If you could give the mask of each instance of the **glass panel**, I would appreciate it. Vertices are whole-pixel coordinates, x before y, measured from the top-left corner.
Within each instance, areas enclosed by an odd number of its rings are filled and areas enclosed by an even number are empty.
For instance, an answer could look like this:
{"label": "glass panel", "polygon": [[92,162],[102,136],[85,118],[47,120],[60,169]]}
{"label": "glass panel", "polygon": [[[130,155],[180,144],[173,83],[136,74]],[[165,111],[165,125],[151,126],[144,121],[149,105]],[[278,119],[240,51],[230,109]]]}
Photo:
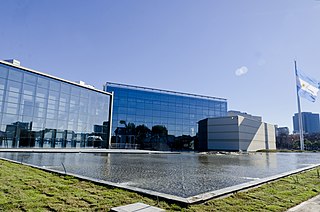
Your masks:
{"label": "glass panel", "polygon": [[58,110],[59,103],[60,102],[56,101],[49,99],[48,102],[48,107],[47,108],[49,109]]}
{"label": "glass panel", "polygon": [[[128,104],[127,99],[123,98],[119,100],[119,106],[126,107],[127,107],[127,102]],[[141,104],[140,103],[140,105],[141,105]],[[138,106],[138,105],[137,104],[137,106]]]}
{"label": "glass panel", "polygon": [[36,94],[37,97],[46,98],[48,97],[48,90],[46,89],[37,87]]}
{"label": "glass panel", "polygon": [[45,122],[44,119],[40,118],[33,118],[33,123],[32,124],[33,126],[31,127],[39,129],[43,129],[44,127]]}
{"label": "glass panel", "polygon": [[33,106],[34,101],[34,97],[32,96],[26,95],[22,95],[21,98],[21,102],[22,106],[25,102],[31,103]]}
{"label": "glass panel", "polygon": [[61,83],[61,92],[66,94],[70,94],[71,92],[71,87],[72,85],[65,83]]}
{"label": "glass panel", "polygon": [[63,102],[68,103],[70,100],[70,95],[62,93],[60,93],[60,102]]}
{"label": "glass panel", "polygon": [[[33,117],[27,116],[22,116],[22,122],[27,123],[29,123],[33,121]],[[30,115],[31,115],[31,114],[30,113]]]}
{"label": "glass panel", "polygon": [[145,110],[145,116],[150,116],[148,117],[152,116],[152,110]]}
{"label": "glass panel", "polygon": [[58,101],[59,99],[59,92],[50,90],[49,93],[49,99]]}
{"label": "glass panel", "polygon": [[35,93],[35,86],[34,85],[30,85],[24,84],[23,87],[23,92],[21,93],[28,95],[34,95]]}
{"label": "glass panel", "polygon": [[45,118],[46,116],[46,108],[42,108],[36,107],[34,109],[34,116],[41,118]]}
{"label": "glass panel", "polygon": [[19,104],[12,103],[8,102],[5,102],[4,107],[4,111],[5,113],[14,114],[18,115],[19,108]]}
{"label": "glass panel", "polygon": [[45,124],[46,128],[52,129],[56,129],[57,127],[57,120],[51,119],[46,119],[46,120]]}
{"label": "glass panel", "polygon": [[34,85],[35,87],[37,80],[37,78],[34,74],[24,73],[24,83]]}
{"label": "glass panel", "polygon": [[2,123],[4,125],[9,125],[14,123],[18,121],[18,119],[19,119],[17,114],[3,114]]}
{"label": "glass panel", "polygon": [[[75,105],[71,104],[70,105],[69,109],[70,113],[78,113],[79,111],[79,105]],[[91,111],[93,112],[92,115],[95,115],[95,110]]]}
{"label": "glass panel", "polygon": [[38,77],[37,86],[39,87],[48,89],[49,87],[49,80],[42,77]]}
{"label": "glass panel", "polygon": [[12,81],[9,80],[7,86],[7,90],[10,91],[19,93],[21,90],[21,83]]}
{"label": "glass panel", "polygon": [[[71,88],[71,95],[76,96],[80,96],[80,87],[77,87],[73,85]],[[96,94],[94,93],[93,93],[91,94]]]}
{"label": "glass panel", "polygon": [[47,109],[47,116],[46,117],[50,119],[55,119],[56,118],[58,113],[57,112],[56,110]]}
{"label": "glass panel", "polygon": [[214,110],[209,110],[209,116],[212,117],[214,116],[215,112]]}
{"label": "glass panel", "polygon": [[[2,102],[4,97],[4,90],[0,90],[0,102]],[[0,108],[1,110],[1,105]]]}
{"label": "glass panel", "polygon": [[118,110],[119,113],[123,113],[126,114],[127,112],[127,108],[125,107],[119,107]]}
{"label": "glass panel", "polygon": [[50,83],[50,90],[58,91],[59,93],[60,89],[60,82],[54,80],[50,80],[49,85]]}
{"label": "glass panel", "polygon": [[68,112],[69,110],[69,104],[68,104],[64,102],[61,102],[60,100],[59,105],[59,111]]}
{"label": "glass panel", "polygon": [[158,117],[160,117],[160,111],[158,111],[154,110],[153,112],[153,116]]}
{"label": "glass panel", "polygon": [[20,97],[19,93],[12,92],[8,92],[6,98],[6,100],[5,101],[13,103],[19,104],[20,98]]}
{"label": "glass panel", "polygon": [[47,99],[39,98],[41,97],[36,97],[35,100],[35,106],[42,108],[45,108],[47,104]]}
{"label": "glass panel", "polygon": [[22,105],[21,106],[21,110],[20,114],[23,116],[33,116],[33,107],[34,109],[33,101],[24,101]]}
{"label": "glass panel", "polygon": [[8,67],[1,65],[0,66],[0,78],[7,78],[8,74]]}
{"label": "glass panel", "polygon": [[3,90],[5,89],[6,81],[5,79],[1,79],[0,77],[0,89]]}
{"label": "glass panel", "polygon": [[64,120],[58,120],[58,129],[63,130],[67,129],[67,122]]}
{"label": "glass panel", "polygon": [[22,82],[23,77],[23,73],[20,71],[16,69],[10,68],[9,73],[8,79],[11,80],[19,82]]}
{"label": "glass panel", "polygon": [[63,111],[60,111],[59,109],[58,116],[58,120],[68,120],[68,113]]}
{"label": "glass panel", "polygon": [[89,90],[85,89],[82,88],[81,91],[81,95],[79,95],[83,98],[89,98]]}
{"label": "glass panel", "polygon": [[70,104],[77,105],[75,104],[79,104],[79,96],[71,96],[70,99]]}

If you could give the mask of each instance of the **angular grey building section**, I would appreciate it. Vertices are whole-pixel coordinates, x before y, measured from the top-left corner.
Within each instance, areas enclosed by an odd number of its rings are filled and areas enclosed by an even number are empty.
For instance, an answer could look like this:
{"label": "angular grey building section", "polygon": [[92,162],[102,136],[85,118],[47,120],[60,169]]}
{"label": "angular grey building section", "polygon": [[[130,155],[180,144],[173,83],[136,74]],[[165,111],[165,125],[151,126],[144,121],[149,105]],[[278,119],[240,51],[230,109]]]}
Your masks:
{"label": "angular grey building section", "polygon": [[228,117],[208,118],[200,121],[198,126],[199,128],[199,143],[200,149],[204,151],[211,150],[239,151],[255,151],[263,149],[276,149],[275,126],[270,124],[265,123],[257,120],[248,118],[241,116],[226,116]]}
{"label": "angular grey building section", "polygon": [[[319,114],[315,113],[307,112],[303,112],[301,113],[302,117],[302,121],[303,129],[304,133],[310,134],[311,133],[320,133],[320,125]],[[294,133],[299,133],[299,121],[298,113],[295,113],[293,117],[293,123]]]}
{"label": "angular grey building section", "polygon": [[0,147],[5,148],[33,147],[38,148],[53,148],[58,147],[63,148],[98,147],[109,148],[110,137],[112,100],[112,93],[105,92],[91,87],[85,86],[30,69],[20,66],[19,63],[12,61],[8,62],[0,61]]}

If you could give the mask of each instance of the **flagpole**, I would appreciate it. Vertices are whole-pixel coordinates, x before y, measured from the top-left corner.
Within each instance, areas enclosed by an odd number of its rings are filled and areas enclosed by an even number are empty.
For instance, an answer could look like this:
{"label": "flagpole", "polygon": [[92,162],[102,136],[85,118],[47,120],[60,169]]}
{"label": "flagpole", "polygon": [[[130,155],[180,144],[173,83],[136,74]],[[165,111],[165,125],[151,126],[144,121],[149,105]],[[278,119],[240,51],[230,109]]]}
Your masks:
{"label": "flagpole", "polygon": [[[296,81],[296,86],[297,98],[298,110],[299,126],[300,142],[300,149],[303,150],[304,150],[304,140],[303,129],[302,116],[301,111],[300,98],[298,93],[299,89],[297,83],[297,79]],[[295,71],[296,79],[298,75],[297,72],[297,64],[295,60],[294,63],[295,67]]]}

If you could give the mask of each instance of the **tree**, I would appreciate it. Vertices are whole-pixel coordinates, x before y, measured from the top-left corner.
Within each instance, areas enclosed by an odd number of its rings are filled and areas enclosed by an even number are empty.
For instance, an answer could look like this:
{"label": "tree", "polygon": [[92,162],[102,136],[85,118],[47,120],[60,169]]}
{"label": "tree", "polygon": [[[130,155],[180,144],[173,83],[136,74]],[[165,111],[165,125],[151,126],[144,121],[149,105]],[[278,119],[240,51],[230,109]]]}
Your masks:
{"label": "tree", "polygon": [[119,123],[125,125],[126,128],[127,126],[126,121],[124,120],[120,120]]}
{"label": "tree", "polygon": [[125,120],[120,120],[119,123],[125,125],[125,134],[128,135],[135,135],[135,128],[136,128],[134,123],[129,122],[128,125]]}
{"label": "tree", "polygon": [[146,125],[142,124],[143,125],[138,125],[135,130],[136,134],[136,139],[137,143],[143,146],[145,139],[151,135],[151,131]]}
{"label": "tree", "polygon": [[168,131],[166,127],[162,125],[156,125],[154,126],[153,126],[151,131],[153,136],[160,136],[158,137],[166,136],[168,135]]}
{"label": "tree", "polygon": [[136,128],[134,123],[129,122],[126,127],[126,134],[129,135],[135,135],[135,132]]}
{"label": "tree", "polygon": [[174,139],[174,141],[171,145],[172,148],[178,150],[188,150],[192,148],[194,140],[194,137],[193,137],[189,135],[181,135],[183,136],[179,136]]}

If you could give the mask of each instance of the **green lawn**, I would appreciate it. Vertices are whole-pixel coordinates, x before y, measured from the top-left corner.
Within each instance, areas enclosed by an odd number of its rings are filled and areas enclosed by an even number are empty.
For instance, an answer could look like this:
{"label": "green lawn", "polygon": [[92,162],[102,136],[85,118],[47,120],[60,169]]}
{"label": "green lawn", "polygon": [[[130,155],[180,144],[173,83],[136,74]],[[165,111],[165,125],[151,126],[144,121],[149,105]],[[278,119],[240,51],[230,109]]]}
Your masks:
{"label": "green lawn", "polygon": [[288,177],[282,179],[244,192],[240,192],[225,198],[211,200],[201,204],[192,205],[188,207],[163,201],[159,202],[155,199],[121,189],[98,185],[93,183],[71,177],[54,174],[30,167],[1,160],[0,161],[0,211],[107,211],[112,207],[138,202],[141,202],[171,211],[276,211],[283,211],[320,193],[320,184],[319,169],[315,169],[299,174]]}

